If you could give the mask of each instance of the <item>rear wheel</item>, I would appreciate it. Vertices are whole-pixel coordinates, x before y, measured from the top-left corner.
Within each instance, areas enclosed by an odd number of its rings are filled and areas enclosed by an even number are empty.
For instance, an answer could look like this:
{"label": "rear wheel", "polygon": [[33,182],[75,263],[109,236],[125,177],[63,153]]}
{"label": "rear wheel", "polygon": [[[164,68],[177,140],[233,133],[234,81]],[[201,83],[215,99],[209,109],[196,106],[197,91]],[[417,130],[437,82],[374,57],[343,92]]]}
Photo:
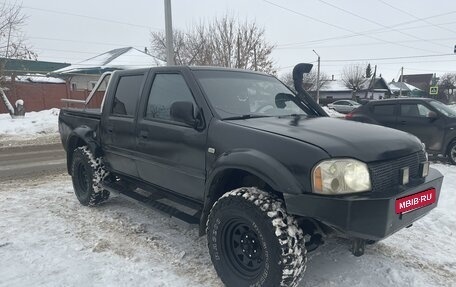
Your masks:
{"label": "rear wheel", "polygon": [[450,164],[456,165],[456,140],[452,142],[449,147],[447,157],[448,155],[449,161],[452,163]]}
{"label": "rear wheel", "polygon": [[226,286],[296,286],[305,270],[306,254],[303,232],[298,226],[296,220],[286,213],[282,201],[267,193],[256,188],[251,187],[237,189],[227,193],[218,200],[213,206],[209,216],[207,226],[208,246],[212,261],[219,276]]}
{"label": "rear wheel", "polygon": [[102,181],[108,174],[104,167],[103,162],[101,157],[95,158],[86,145],[75,149],[73,153],[72,168],[72,180],[75,193],[80,203],[87,206],[94,206],[108,199],[109,197],[109,191],[102,189],[101,184]]}

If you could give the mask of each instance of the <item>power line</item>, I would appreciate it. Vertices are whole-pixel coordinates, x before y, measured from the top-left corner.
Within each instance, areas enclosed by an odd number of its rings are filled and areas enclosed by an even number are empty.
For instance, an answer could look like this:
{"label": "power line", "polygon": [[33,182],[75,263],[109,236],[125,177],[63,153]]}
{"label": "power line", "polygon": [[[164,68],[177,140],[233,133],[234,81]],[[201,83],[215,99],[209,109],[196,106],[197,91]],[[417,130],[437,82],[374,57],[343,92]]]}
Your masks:
{"label": "power line", "polygon": [[316,0],[324,4],[334,8],[340,11],[342,11],[348,14],[361,19],[370,23],[380,26],[384,28],[407,36],[412,38],[430,43],[439,46],[443,47],[448,48],[448,46],[431,42],[428,40],[417,37],[415,35],[398,30],[393,27],[389,27],[381,23],[377,22],[365,17],[335,5],[324,0]]}
{"label": "power line", "polygon": [[[384,33],[388,30],[381,28],[378,29],[364,30],[357,34],[348,34],[340,36],[332,37],[325,38],[302,42],[286,43],[287,44],[278,45],[278,47],[287,46],[291,46],[312,43],[319,42],[323,42],[333,40],[344,39],[356,37],[360,36],[360,34],[375,34]],[[425,18],[420,18],[417,20],[407,21],[395,24],[396,25],[386,26],[391,28],[394,27],[402,26],[428,19],[435,18],[452,14],[456,14],[456,11],[447,12],[430,16]],[[429,25],[421,25],[417,26],[401,28],[401,30],[408,30],[426,27]],[[441,23],[435,25],[447,25],[456,23],[456,21],[451,22]]]}
{"label": "power line", "polygon": [[437,52],[429,50],[401,44],[375,37],[368,34],[363,34],[347,28],[327,22],[306,14],[296,11],[267,0],[262,0],[265,2],[297,15],[310,19],[314,21],[322,23],[341,30],[348,31],[348,32],[356,34],[377,40],[390,43],[391,44],[400,46],[413,49],[418,50],[434,53],[438,53]]}
{"label": "power line", "polygon": [[[324,45],[320,46],[310,45],[312,44],[298,46],[288,47],[279,47],[275,49],[282,50],[294,49],[315,48],[323,48],[344,47],[353,47],[364,46],[381,45],[388,44],[390,43],[378,42],[368,42],[366,43],[342,44],[332,45]],[[453,40],[456,38],[452,37],[448,37],[450,38],[440,38],[428,39],[434,41],[440,41]],[[401,41],[395,41],[398,43],[404,43],[419,42],[422,40],[405,40]]]}
{"label": "power line", "polygon": [[117,43],[98,42],[94,41],[76,40],[58,38],[40,37],[35,37],[31,36],[33,37],[27,37],[31,39],[46,40],[53,41],[66,42],[75,43],[82,44],[80,43],[89,44],[99,45],[108,46],[120,46],[122,47],[129,46],[144,47],[144,45],[136,45],[121,43],[123,44]]}
{"label": "power line", "polygon": [[[21,5],[19,6],[25,9],[33,10],[50,13],[70,16],[83,18],[100,21],[110,23],[125,25],[140,28],[157,30],[161,30],[163,29],[147,26],[148,25],[137,24],[126,22],[110,19],[86,15],[73,13],[62,11],[47,9]],[[4,2],[0,2],[1,4],[8,5],[16,5],[14,4]]]}
{"label": "power line", "polygon": [[394,6],[391,4],[387,2],[382,0],[377,0],[380,2],[389,7],[402,13],[412,17],[418,20],[426,23],[437,28],[454,33],[456,33],[456,31],[454,31],[445,27],[439,25],[418,17],[413,14],[408,12],[404,10]]}
{"label": "power line", "polygon": [[418,58],[438,57],[449,56],[454,56],[454,54],[435,54],[431,55],[425,55],[405,56],[393,57],[373,58],[369,58],[349,59],[331,59],[323,61],[325,62],[347,62],[360,61],[358,62],[365,61],[379,61],[386,60],[399,59]]}

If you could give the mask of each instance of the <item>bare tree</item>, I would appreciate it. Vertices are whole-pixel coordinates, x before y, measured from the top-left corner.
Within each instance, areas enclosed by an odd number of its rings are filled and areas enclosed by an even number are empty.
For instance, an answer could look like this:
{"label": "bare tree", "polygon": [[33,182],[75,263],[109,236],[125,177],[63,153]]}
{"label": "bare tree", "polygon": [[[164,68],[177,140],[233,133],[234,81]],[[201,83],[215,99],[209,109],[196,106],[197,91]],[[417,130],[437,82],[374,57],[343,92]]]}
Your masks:
{"label": "bare tree", "polygon": [[[187,31],[174,30],[175,63],[182,65],[210,65],[237,68],[256,70],[271,73],[275,73],[274,64],[271,55],[274,45],[268,43],[265,39],[265,29],[260,27],[254,22],[240,22],[233,17],[225,16],[219,19],[215,19],[209,24],[200,23]],[[164,32],[151,32],[151,50],[154,55],[166,61],[166,44]]]}
{"label": "bare tree", "polygon": [[[317,73],[314,69],[311,72],[303,75],[303,81],[302,85],[305,90],[308,91],[315,97],[317,95],[314,93],[317,89]],[[280,80],[284,83],[294,91],[295,91],[293,79],[292,74],[293,73],[289,72],[280,77]],[[319,88],[322,89],[321,88],[325,87],[329,80],[328,76],[324,73],[320,72]]]}
{"label": "bare tree", "polygon": [[450,100],[454,95],[454,90],[456,87],[456,73],[445,73],[440,77],[438,85],[439,85],[439,90],[441,90],[444,94],[446,98],[446,100]]}
{"label": "bare tree", "polygon": [[350,89],[352,90],[352,98],[355,99],[356,97],[356,93],[360,90],[361,90],[363,86],[367,80],[364,76],[365,74],[365,69],[363,65],[358,64],[354,64],[352,65],[346,66],[344,67],[342,72],[341,79],[345,86]]}
{"label": "bare tree", "polygon": [[[26,17],[22,12],[22,7],[19,5],[7,3],[0,4],[0,82],[0,90],[1,98],[7,109],[12,116],[16,113],[16,111],[9,101],[4,92],[4,86],[6,78],[5,71],[5,66],[8,59],[37,59],[37,54],[31,50],[29,46],[26,43],[24,36],[22,32],[22,28],[26,21]],[[11,77],[15,75],[8,75]]]}

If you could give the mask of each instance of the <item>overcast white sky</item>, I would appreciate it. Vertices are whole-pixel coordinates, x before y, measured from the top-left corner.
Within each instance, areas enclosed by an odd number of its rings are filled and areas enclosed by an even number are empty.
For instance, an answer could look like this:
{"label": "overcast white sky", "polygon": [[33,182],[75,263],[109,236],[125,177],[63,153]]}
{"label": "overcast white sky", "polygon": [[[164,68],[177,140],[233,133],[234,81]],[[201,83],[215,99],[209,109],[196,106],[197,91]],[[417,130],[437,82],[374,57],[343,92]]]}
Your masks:
{"label": "overcast white sky", "polygon": [[[313,48],[320,54],[322,62],[322,71],[338,78],[343,66],[352,63],[370,63],[378,66],[378,71],[389,81],[393,78],[397,79],[400,67],[404,65],[404,74],[456,72],[456,56],[453,52],[456,41],[456,0],[439,0],[429,1],[407,0],[396,1],[388,0],[303,0],[222,0],[212,1],[206,0],[180,1],[172,0],[173,25],[175,29],[184,29],[202,20],[209,20],[227,13],[241,19],[255,20],[259,25],[265,27],[267,40],[277,46],[273,55],[280,74],[290,70],[295,63],[316,61],[316,55],[312,52]],[[57,61],[75,63],[112,49],[121,47],[132,46],[142,50],[149,45],[151,30],[164,30],[164,11],[163,0],[131,0],[127,1],[89,0],[70,1],[66,0],[23,0],[24,11],[29,17],[24,30],[30,42],[39,55],[38,60]],[[453,54],[445,56],[376,60],[358,60],[445,54]],[[357,60],[353,61],[335,61],[333,60]]]}

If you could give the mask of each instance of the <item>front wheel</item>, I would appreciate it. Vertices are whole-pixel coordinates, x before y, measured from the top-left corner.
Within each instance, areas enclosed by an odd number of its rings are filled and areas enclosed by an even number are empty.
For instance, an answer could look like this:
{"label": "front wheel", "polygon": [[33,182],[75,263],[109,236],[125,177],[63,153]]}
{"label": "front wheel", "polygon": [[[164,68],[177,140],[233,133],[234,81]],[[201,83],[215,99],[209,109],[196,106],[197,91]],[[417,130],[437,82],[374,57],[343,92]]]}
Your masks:
{"label": "front wheel", "polygon": [[82,147],[79,147],[74,150],[71,168],[73,185],[76,196],[81,204],[87,206],[95,206],[109,198],[109,191],[102,189],[101,182],[108,174],[104,167],[102,158],[96,158],[90,151],[86,145]]}
{"label": "front wheel", "polygon": [[218,200],[213,206],[208,219],[207,228],[208,246],[212,261],[219,276],[226,286],[296,286],[305,270],[306,254],[303,232],[299,227],[295,219],[287,214],[281,200],[256,188],[250,187],[237,189],[227,193]]}
{"label": "front wheel", "polygon": [[456,165],[456,140],[454,140],[449,146],[448,150],[448,154],[447,155],[451,164]]}

